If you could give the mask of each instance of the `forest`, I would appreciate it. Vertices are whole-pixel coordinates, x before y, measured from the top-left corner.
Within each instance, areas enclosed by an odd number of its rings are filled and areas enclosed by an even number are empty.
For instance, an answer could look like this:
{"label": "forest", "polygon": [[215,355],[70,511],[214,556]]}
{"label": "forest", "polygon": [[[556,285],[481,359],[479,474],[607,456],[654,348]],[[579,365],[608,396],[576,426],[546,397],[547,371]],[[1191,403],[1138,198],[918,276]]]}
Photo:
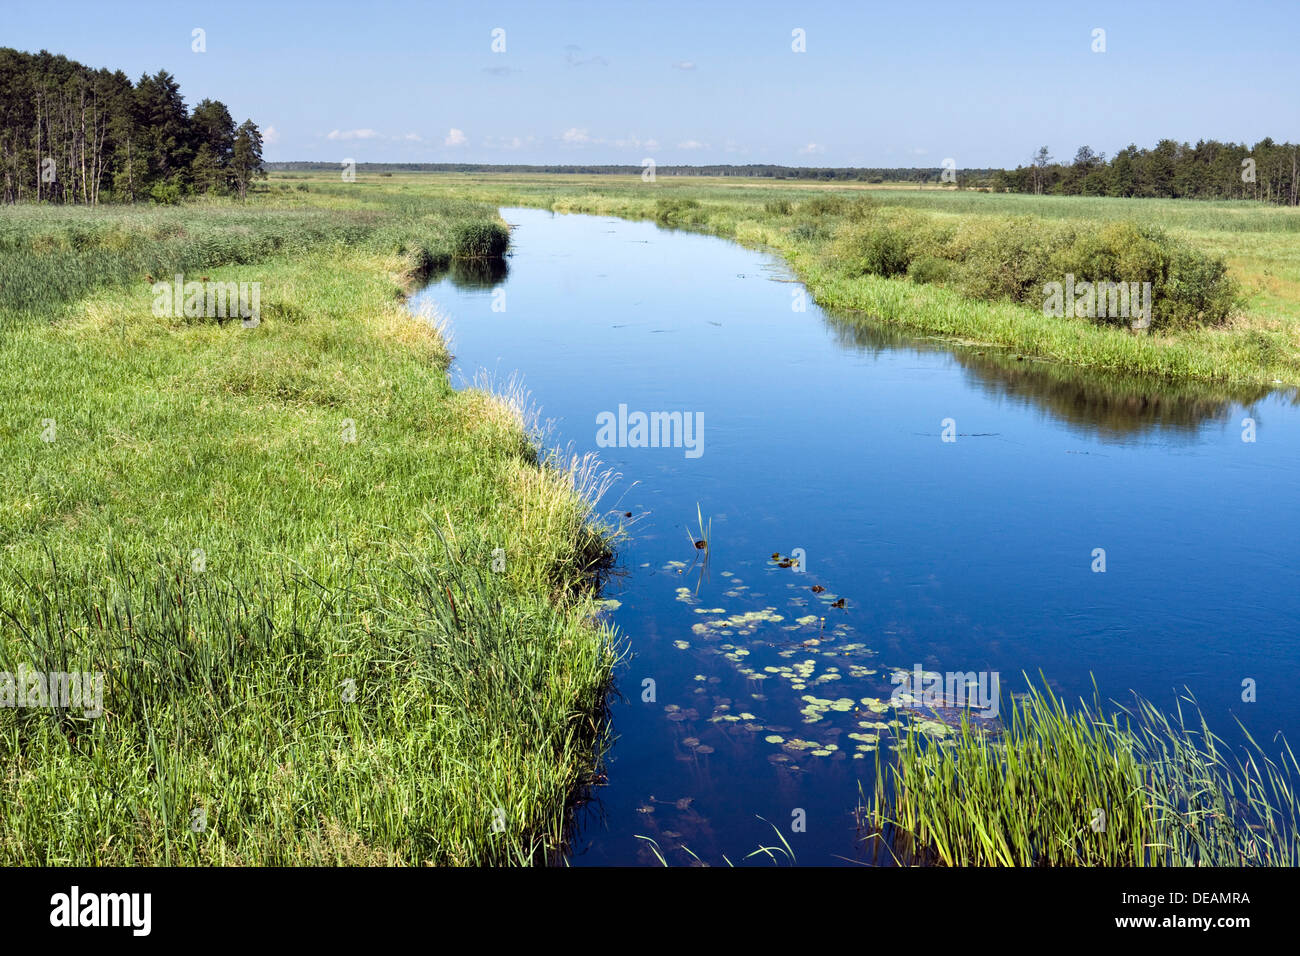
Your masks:
{"label": "forest", "polygon": [[95,69],[46,51],[35,54],[0,47],[0,165],[4,202],[43,201],[94,205],[109,201],[174,203],[186,196],[204,194],[245,196],[251,182],[262,174],[262,133],[250,119],[237,126],[228,108],[218,100],[204,99],[188,110],[175,77],[166,71],[143,75],[134,84],[121,70]]}
{"label": "forest", "polygon": [[1195,146],[1162,138],[1152,150],[1129,145],[1109,159],[1087,146],[1080,147],[1069,164],[1054,162],[1046,145],[1040,148],[1028,166],[996,173],[988,184],[995,191],[1043,194],[1149,198],[1244,199],[1294,206],[1300,201],[1300,146],[1267,138],[1252,146],[1201,139]]}

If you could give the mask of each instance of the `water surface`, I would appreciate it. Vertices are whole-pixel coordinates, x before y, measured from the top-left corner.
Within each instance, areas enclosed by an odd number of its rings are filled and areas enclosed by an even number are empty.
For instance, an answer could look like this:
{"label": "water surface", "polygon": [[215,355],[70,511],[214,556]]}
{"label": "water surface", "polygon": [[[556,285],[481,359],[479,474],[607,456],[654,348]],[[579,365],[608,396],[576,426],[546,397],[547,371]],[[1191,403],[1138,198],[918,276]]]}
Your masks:
{"label": "water surface", "polygon": [[[892,335],[798,304],[799,287],[776,259],[729,242],[640,223],[512,208],[501,212],[514,227],[508,271],[449,273],[422,292],[449,316],[459,382],[485,369],[501,382],[518,372],[554,428],[552,442],[598,453],[623,478],[601,506],[635,516],[606,595],[633,654],[620,672],[607,784],[583,811],[570,860],[574,864],[657,863],[645,835],[674,863],[732,860],[777,841],[774,824],[805,865],[865,859],[853,814],[859,785],[871,789],[876,746],[889,746],[890,670],[918,665],[937,672],[999,672],[1004,694],[1040,671],[1058,693],[1091,698],[1093,676],[1104,697],[1127,701],[1135,690],[1170,710],[1183,687],[1195,693],[1215,729],[1227,736],[1235,716],[1263,735],[1300,730],[1298,617],[1300,593],[1290,556],[1300,535],[1295,479],[1300,463],[1300,416],[1291,394],[1155,391],[1149,382],[1100,378],[1002,353]],[[597,415],[627,410],[703,414],[703,454],[690,458],[684,448],[597,447]],[[708,568],[699,567],[697,507],[713,530]],[[798,547],[807,559],[802,573],[771,560]],[[1257,701],[1241,700],[1246,678],[1257,683]],[[1255,442],[1241,440],[1246,417],[1255,420]],[[1098,548],[1105,550],[1105,573],[1093,572]],[[942,441],[945,418],[957,440]]]}

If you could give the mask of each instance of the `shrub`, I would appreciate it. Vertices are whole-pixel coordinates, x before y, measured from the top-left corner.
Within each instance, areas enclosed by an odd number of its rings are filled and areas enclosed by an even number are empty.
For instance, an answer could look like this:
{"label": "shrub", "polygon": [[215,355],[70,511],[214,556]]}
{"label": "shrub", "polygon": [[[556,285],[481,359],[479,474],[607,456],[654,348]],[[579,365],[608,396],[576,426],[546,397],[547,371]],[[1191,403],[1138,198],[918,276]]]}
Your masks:
{"label": "shrub", "polygon": [[811,217],[830,216],[837,216],[843,214],[848,204],[846,200],[837,196],[817,196],[801,203],[799,209],[800,213]]}
{"label": "shrub", "polygon": [[841,229],[836,244],[836,253],[850,275],[865,275],[896,276],[907,272],[912,257],[911,242],[921,220],[918,215],[907,210],[891,209],[874,209],[870,213],[854,220]]}
{"label": "shrub", "polygon": [[1226,264],[1221,258],[1210,256],[1185,248],[1176,251],[1170,264],[1168,279],[1157,316],[1163,324],[1176,327],[1197,324],[1218,324],[1226,320],[1239,305],[1240,291],[1236,282],[1228,276]]}
{"label": "shrub", "polygon": [[791,236],[795,239],[801,241],[813,241],[825,238],[828,234],[827,228],[819,223],[812,223],[802,222],[794,226],[791,230]]}
{"label": "shrub", "polygon": [[686,224],[702,224],[704,220],[703,212],[698,201],[693,199],[674,198],[657,200],[655,210],[655,221],[659,224],[665,226],[676,226]]}
{"label": "shrub", "polygon": [[489,221],[473,221],[460,225],[455,231],[452,244],[454,257],[464,259],[487,258],[499,258],[503,256],[509,244],[509,230],[499,222]]}
{"label": "shrub", "polygon": [[764,205],[765,212],[769,214],[787,216],[791,214],[793,206],[788,200],[784,200],[767,201]]}
{"label": "shrub", "polygon": [[153,185],[150,192],[151,199],[158,204],[173,205],[179,203],[181,196],[181,188],[176,182],[160,182]]}
{"label": "shrub", "polygon": [[[1099,231],[1079,235],[1071,245],[1058,251],[1054,259],[1058,282],[1068,273],[1075,275],[1077,281],[1135,283],[1150,283],[1152,303],[1151,329],[1221,323],[1237,305],[1238,291],[1222,259],[1192,250],[1157,228],[1125,222],[1106,223]],[[1098,321],[1116,321],[1115,316]]]}
{"label": "shrub", "polygon": [[943,283],[951,280],[955,272],[955,267],[954,263],[936,256],[929,255],[911,260],[906,273],[916,283]]}
{"label": "shrub", "polygon": [[953,240],[953,248],[960,258],[960,267],[957,272],[960,287],[969,296],[987,300],[1008,299],[1020,301],[1040,300],[1044,283],[1055,278],[1053,254],[1068,238],[1067,228],[1028,217],[1009,217],[987,221],[978,221],[958,231]]}
{"label": "shrub", "polygon": [[888,277],[905,273],[909,265],[908,239],[903,231],[893,226],[883,224],[868,233],[860,249],[860,262],[864,270],[872,274]]}

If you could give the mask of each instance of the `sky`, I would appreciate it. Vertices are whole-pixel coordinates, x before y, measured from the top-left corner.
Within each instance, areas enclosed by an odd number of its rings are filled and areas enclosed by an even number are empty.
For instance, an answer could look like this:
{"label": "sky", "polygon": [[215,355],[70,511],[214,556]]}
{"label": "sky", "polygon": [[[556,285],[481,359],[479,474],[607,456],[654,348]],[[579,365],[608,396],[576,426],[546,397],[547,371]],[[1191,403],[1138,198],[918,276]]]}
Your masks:
{"label": "sky", "polygon": [[0,46],[57,52],[94,67],[120,68],[133,78],[163,68],[175,75],[190,106],[207,96],[225,102],[238,122],[251,117],[263,130],[265,160],[567,164],[745,164],[890,167],[1014,167],[1044,145],[1065,161],[1084,143],[1109,156],[1130,143],[1151,147],[1158,139],[1300,140],[1300,1],[1143,3],[855,2],[569,2],[475,3],[396,0],[297,3],[69,2],[12,3],[0,23]]}

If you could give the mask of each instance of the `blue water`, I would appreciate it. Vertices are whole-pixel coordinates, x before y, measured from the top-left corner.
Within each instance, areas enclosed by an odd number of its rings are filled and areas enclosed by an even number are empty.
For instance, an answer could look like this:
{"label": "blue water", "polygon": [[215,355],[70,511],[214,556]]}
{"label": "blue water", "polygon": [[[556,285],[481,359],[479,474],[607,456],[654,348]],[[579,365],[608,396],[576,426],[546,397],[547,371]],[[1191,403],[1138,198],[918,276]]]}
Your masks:
{"label": "blue water", "polygon": [[[1056,692],[1091,698],[1094,677],[1103,697],[1127,702],[1136,691],[1170,711],[1185,688],[1194,693],[1215,730],[1232,739],[1234,714],[1256,733],[1300,736],[1300,704],[1292,686],[1300,674],[1300,589],[1291,557],[1300,534],[1300,417],[1292,394],[1197,395],[1154,391],[1150,383],[1116,382],[998,353],[875,333],[809,305],[796,312],[798,286],[772,257],[722,240],[618,220],[505,208],[513,233],[508,273],[476,281],[450,274],[423,291],[450,319],[458,381],[485,369],[502,382],[518,371],[553,428],[551,442],[593,452],[622,476],[601,506],[630,527],[605,596],[621,603],[610,613],[632,652],[618,676],[607,784],[579,814],[572,864],[656,864],[648,836],[671,863],[736,861],[783,836],[802,865],[865,859],[853,814],[860,785],[871,790],[875,754],[847,736],[873,715],[860,702],[890,697],[890,667],[999,672],[1004,694],[1041,672]],[[688,458],[685,448],[597,447],[597,414],[631,410],[702,413],[703,455]],[[692,625],[767,608],[751,633],[704,637]],[[805,662],[826,681],[801,687],[763,669]],[[804,698],[851,699],[857,711],[825,711],[807,725]],[[712,529],[707,569],[697,566],[698,508]],[[806,554],[806,571],[780,568],[770,557]],[[1246,416],[1255,420],[1256,441],[1241,441]],[[1256,701],[1242,702],[1245,679],[1256,681]],[[1092,571],[1096,548],[1105,549],[1105,573]],[[943,420],[951,418],[956,441],[942,441]],[[646,679],[654,680],[654,701],[642,700]]]}

